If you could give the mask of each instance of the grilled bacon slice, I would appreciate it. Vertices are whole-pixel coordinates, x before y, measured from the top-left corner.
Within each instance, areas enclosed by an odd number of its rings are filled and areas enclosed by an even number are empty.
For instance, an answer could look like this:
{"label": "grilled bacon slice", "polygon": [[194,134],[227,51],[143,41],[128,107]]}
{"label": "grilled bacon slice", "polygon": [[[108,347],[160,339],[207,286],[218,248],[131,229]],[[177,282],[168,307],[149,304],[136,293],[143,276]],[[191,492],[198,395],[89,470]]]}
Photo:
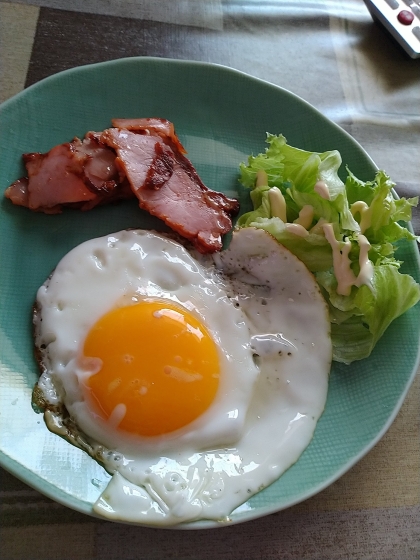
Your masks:
{"label": "grilled bacon slice", "polygon": [[232,218],[239,210],[239,202],[206,187],[201,180],[192,164],[185,155],[186,151],[176,135],[173,124],[165,119],[153,118],[135,119],[112,119],[113,127],[101,132],[88,132],[83,140],[76,138],[72,141],[56,146],[46,153],[31,153],[22,155],[28,175],[16,181],[6,189],[5,194],[14,204],[26,207],[34,211],[52,214],[61,212],[66,207],[88,210],[98,205],[136,196],[140,207],[161,219],[175,231],[193,243],[201,253],[210,253],[222,248],[222,236],[232,228]]}
{"label": "grilled bacon slice", "polygon": [[5,196],[15,204],[24,206],[34,211],[54,214],[62,212],[64,206],[88,210],[98,205],[133,196],[132,192],[124,176],[120,175],[119,171],[115,163],[115,152],[100,142],[99,137],[94,133],[89,132],[83,141],[76,138],[71,142],[58,145],[45,154],[37,153],[24,154],[23,159],[29,176],[17,180],[5,190]]}
{"label": "grilled bacon slice", "polygon": [[182,153],[173,150],[160,136],[138,134],[127,129],[111,128],[101,134],[101,140],[116,150],[118,156],[116,162],[124,172],[139,202],[140,207],[163,220],[166,224],[182,236],[192,242],[201,253],[215,252],[222,248],[222,235],[230,231],[232,225],[231,216],[239,211],[239,202],[220,193],[208,189],[202,182],[191,163]]}

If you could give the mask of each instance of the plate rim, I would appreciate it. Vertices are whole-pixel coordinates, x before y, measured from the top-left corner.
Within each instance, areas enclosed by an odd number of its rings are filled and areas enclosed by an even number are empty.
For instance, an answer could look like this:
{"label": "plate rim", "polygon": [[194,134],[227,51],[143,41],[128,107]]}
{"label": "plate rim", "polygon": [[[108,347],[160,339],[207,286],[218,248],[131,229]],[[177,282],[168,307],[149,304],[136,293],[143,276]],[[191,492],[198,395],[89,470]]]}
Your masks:
{"label": "plate rim", "polygon": [[[261,506],[256,509],[241,513],[228,522],[222,521],[200,520],[167,527],[164,527],[121,520],[110,520],[95,513],[92,509],[92,504],[65,492],[26,467],[5,453],[0,446],[0,466],[27,485],[50,499],[74,510],[100,520],[129,525],[153,528],[180,530],[195,530],[221,528],[247,522],[282,511],[309,499],[325,489],[341,477],[365,456],[383,437],[394,421],[401,408],[409,390],[415,379],[420,362],[420,336],[419,338],[416,357],[412,371],[399,398],[387,420],[375,437],[337,471],[310,491],[290,499],[280,506]],[[339,125],[324,115],[320,110],[300,96],[283,87],[240,70],[222,64],[202,61],[145,56],[131,56],[77,66],[54,73],[32,84],[0,104],[0,115],[21,98],[25,97],[40,88],[46,87],[49,83],[61,80],[64,76],[91,71],[105,67],[116,66],[127,64],[165,64],[185,66],[207,67],[231,74],[235,74],[243,78],[280,91],[286,96],[302,103],[310,110],[339,131],[357,150],[362,151],[372,167],[377,170],[378,168],[372,158],[358,141]],[[420,256],[418,251],[414,250],[417,260],[417,265],[420,270]],[[412,241],[413,248],[417,249],[416,242]],[[408,226],[412,231],[411,222]]]}

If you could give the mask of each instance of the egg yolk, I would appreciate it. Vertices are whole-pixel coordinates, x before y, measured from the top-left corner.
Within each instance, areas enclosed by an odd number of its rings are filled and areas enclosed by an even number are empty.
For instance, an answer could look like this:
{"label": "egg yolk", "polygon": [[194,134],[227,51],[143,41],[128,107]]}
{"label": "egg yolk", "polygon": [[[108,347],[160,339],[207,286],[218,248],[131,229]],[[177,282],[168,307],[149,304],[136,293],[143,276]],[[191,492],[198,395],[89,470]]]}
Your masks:
{"label": "egg yolk", "polygon": [[113,309],[101,318],[89,332],[84,345],[84,356],[100,359],[102,363],[99,371],[89,377],[84,383],[87,396],[105,419],[119,429],[143,436],[154,436],[172,432],[190,423],[204,412],[212,402],[218,389],[220,368],[217,346],[207,330],[199,320],[183,307],[167,300],[146,300],[130,306]]}

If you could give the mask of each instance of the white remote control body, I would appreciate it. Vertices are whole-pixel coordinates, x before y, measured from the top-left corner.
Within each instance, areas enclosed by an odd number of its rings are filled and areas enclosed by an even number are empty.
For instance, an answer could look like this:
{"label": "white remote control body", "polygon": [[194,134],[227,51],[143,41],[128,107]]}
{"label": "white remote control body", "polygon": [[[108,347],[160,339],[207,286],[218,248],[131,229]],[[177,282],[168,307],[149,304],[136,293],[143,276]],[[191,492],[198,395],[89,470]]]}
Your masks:
{"label": "white remote control body", "polygon": [[420,0],[364,0],[372,16],[381,22],[412,59],[420,57]]}

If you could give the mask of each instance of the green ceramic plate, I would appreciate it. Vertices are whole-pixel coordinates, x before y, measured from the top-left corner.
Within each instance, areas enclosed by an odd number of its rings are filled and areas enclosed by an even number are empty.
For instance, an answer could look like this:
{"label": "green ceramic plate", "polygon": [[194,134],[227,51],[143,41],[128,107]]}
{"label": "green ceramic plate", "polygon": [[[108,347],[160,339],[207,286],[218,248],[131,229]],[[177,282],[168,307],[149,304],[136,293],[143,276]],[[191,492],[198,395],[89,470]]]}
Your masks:
{"label": "green ceramic plate", "polygon": [[[199,173],[208,186],[240,197],[243,211],[249,210],[248,195],[240,190],[238,183],[238,166],[249,154],[263,151],[266,132],[283,133],[291,144],[313,151],[339,149],[345,162],[363,181],[373,177],[375,166],[363,149],[347,134],[301,99],[278,87],[224,67],[200,63],[147,58],[130,58],[70,70],[45,79],[3,104],[0,109],[1,192],[24,172],[21,162],[22,152],[43,151],[90,130],[99,130],[109,126],[111,117],[159,116],[171,120]],[[37,368],[33,357],[31,331],[31,308],[37,290],[63,255],[82,241],[132,226],[164,230],[162,224],[139,210],[134,200],[85,213],[69,211],[60,215],[46,216],[13,206],[8,200],[2,199],[0,210],[1,291],[0,330],[1,367],[0,408],[1,465],[28,484],[57,501],[92,516],[92,505],[109,479],[108,474],[89,457],[46,429],[41,415],[35,413],[31,406],[31,391],[37,379]],[[398,319],[388,330],[369,359],[347,366],[334,364],[326,409],[317,427],[314,439],[296,464],[276,482],[232,513],[233,522],[242,522],[278,511],[312,496],[336,480],[375,445],[395,418],[415,374],[417,360],[420,324],[417,307]],[[400,254],[405,270],[419,280],[419,267],[416,247],[410,244]],[[185,526],[189,528],[216,527],[215,522],[197,522]]]}

